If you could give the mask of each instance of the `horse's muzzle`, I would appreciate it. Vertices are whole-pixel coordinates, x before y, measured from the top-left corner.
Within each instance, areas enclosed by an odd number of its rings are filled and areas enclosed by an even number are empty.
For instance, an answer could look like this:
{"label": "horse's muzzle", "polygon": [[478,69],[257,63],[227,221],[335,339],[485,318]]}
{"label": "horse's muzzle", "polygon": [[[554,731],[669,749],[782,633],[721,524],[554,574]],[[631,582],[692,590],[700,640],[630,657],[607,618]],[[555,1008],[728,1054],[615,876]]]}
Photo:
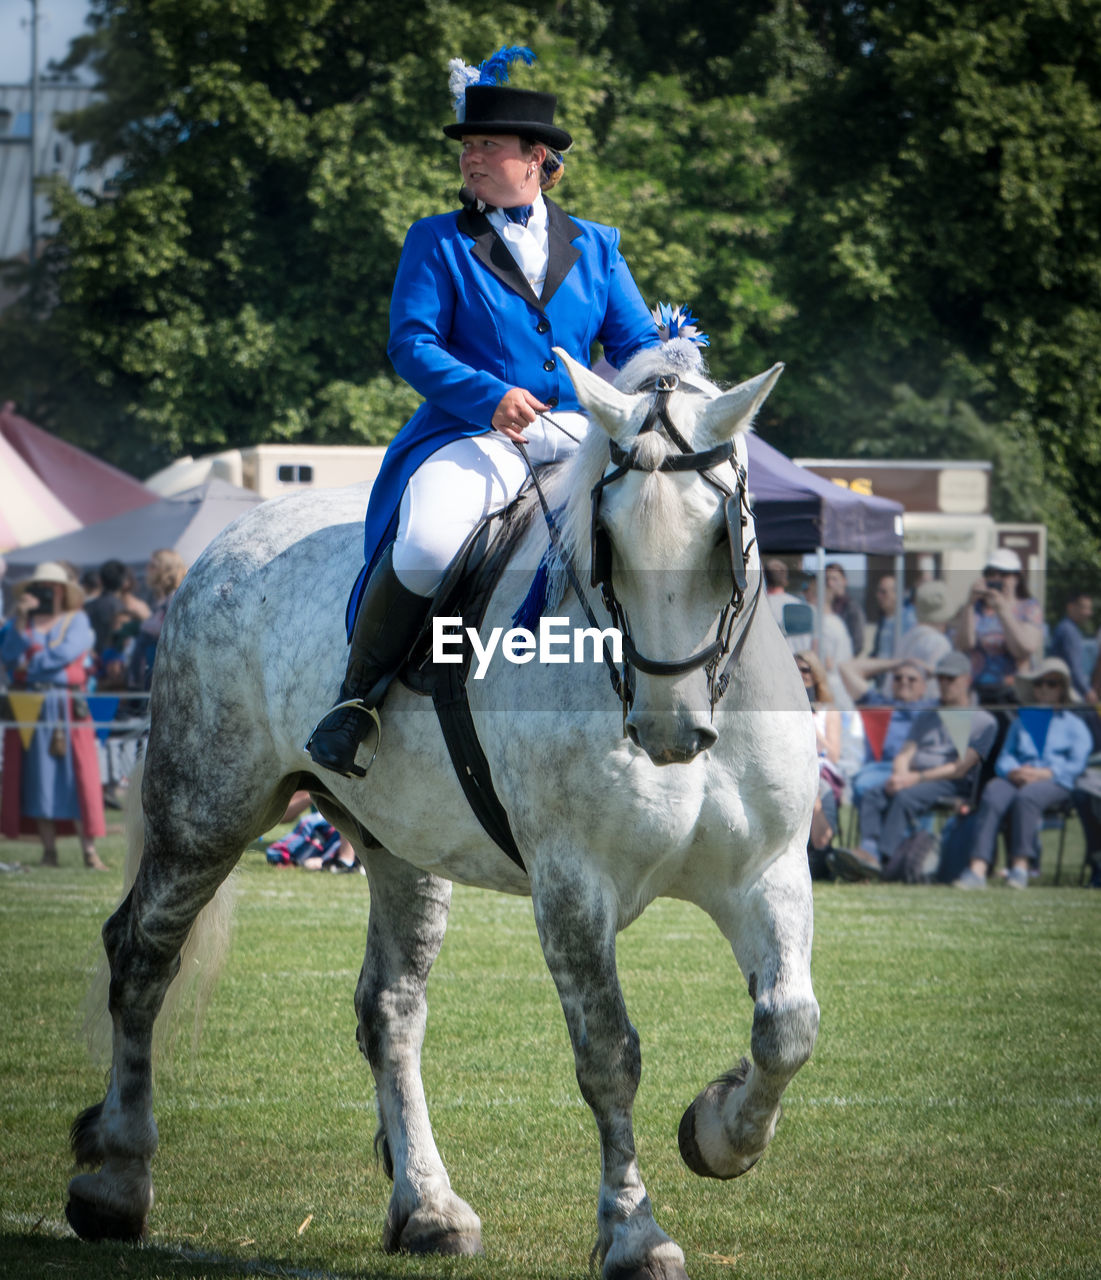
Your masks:
{"label": "horse's muzzle", "polygon": [[712,747],[719,736],[710,723],[679,727],[670,723],[670,717],[638,715],[632,713],[627,717],[626,730],[628,736],[633,743],[645,751],[655,765],[683,764],[689,762],[702,752]]}

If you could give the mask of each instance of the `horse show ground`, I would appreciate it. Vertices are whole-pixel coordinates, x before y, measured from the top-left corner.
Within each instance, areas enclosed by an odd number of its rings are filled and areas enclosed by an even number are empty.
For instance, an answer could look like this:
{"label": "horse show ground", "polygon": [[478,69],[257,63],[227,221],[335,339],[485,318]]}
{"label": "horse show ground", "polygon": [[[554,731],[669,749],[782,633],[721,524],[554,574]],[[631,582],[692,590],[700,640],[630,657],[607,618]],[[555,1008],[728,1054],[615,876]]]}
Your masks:
{"label": "horse show ground", "polygon": [[[371,1150],[375,1121],[370,1074],[356,1047],[352,997],[362,955],[369,899],[366,879],[270,868],[255,850],[242,859],[234,943],[196,1052],[183,1034],[176,1054],[157,1069],[155,1102],[160,1134],[149,1239],[144,1247],[81,1244],[64,1223],[69,1124],[80,1109],[102,1098],[104,1075],[80,1043],[77,1009],[98,953],[98,930],[117,900],[121,877],[79,870],[76,842],[62,842],[62,868],[0,875],[0,994],[5,1032],[0,1050],[0,1276],[127,1280],[278,1277],[583,1280],[590,1275],[599,1158],[593,1122],[578,1093],[566,1030],[526,901],[458,887],[447,938],[431,979],[424,1079],[438,1143],[455,1188],[483,1218],[484,1258],[438,1260],[385,1256],[379,1245],[390,1187]],[[748,1051],[752,1006],[725,942],[705,915],[681,903],[657,902],[620,940],[620,970],[629,1011],[642,1039],[643,1077],[635,1111],[640,1164],[661,1226],[683,1247],[692,1280],[1006,1277],[1101,1278],[1101,893],[1063,886],[973,893],[895,886],[823,885],[816,888],[814,981],[823,1016],[816,1053],[789,1087],[777,1137],[757,1168],[731,1184],[697,1179],[680,1163],[675,1134],[682,1110],[701,1087]],[[4,844],[0,859],[34,861],[34,846]],[[122,840],[104,840],[100,850],[114,868],[123,865]]]}

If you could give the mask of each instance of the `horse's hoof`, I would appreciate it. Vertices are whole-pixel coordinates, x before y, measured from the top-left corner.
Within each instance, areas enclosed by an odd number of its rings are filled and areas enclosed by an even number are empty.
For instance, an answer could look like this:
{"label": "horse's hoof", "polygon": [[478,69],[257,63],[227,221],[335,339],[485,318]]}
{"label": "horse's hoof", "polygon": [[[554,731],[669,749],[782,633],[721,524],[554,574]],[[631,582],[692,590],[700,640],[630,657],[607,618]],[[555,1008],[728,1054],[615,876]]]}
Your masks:
{"label": "horse's hoof", "polygon": [[139,1242],[144,1238],[146,1229],[145,1218],[118,1214],[99,1205],[70,1189],[70,1193],[65,1210],[66,1217],[74,1232],[82,1239],[89,1242],[108,1240],[128,1242]]}
{"label": "horse's hoof", "polygon": [[757,1162],[760,1157],[760,1153],[739,1168],[729,1173],[718,1173],[707,1164],[699,1147],[696,1135],[696,1115],[697,1099],[688,1107],[682,1117],[678,1130],[678,1145],[683,1162],[696,1176],[725,1180],[729,1180],[748,1172]]}
{"label": "horse's hoof", "polygon": [[696,1139],[695,1130],[695,1114],[696,1104],[694,1100],[683,1114],[678,1130],[678,1144],[682,1160],[690,1170],[698,1176],[713,1178],[717,1176],[709,1167],[704,1160]]}
{"label": "horse's hoof", "polygon": [[669,1265],[659,1264],[654,1265],[647,1264],[637,1268],[615,1268],[605,1274],[602,1280],[690,1280],[684,1269],[676,1264]]}
{"label": "horse's hoof", "polygon": [[412,1255],[457,1256],[481,1256],[484,1252],[480,1236],[472,1236],[467,1232],[447,1230],[434,1233],[428,1233],[410,1238],[403,1234],[400,1251]]}
{"label": "horse's hoof", "polygon": [[458,1256],[480,1256],[483,1252],[479,1222],[476,1215],[461,1201],[456,1202],[466,1213],[443,1213],[422,1208],[403,1220],[388,1220],[383,1233],[383,1248],[388,1253],[402,1253],[414,1255]]}

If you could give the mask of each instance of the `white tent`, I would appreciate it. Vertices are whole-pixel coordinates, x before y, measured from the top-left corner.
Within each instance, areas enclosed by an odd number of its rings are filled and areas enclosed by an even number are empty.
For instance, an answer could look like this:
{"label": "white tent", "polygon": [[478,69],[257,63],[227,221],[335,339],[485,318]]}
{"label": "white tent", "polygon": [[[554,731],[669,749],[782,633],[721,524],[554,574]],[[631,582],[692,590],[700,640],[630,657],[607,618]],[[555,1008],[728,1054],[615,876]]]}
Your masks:
{"label": "white tent", "polygon": [[0,434],[0,552],[9,555],[12,549],[79,529],[82,522],[45,484],[4,437]]}

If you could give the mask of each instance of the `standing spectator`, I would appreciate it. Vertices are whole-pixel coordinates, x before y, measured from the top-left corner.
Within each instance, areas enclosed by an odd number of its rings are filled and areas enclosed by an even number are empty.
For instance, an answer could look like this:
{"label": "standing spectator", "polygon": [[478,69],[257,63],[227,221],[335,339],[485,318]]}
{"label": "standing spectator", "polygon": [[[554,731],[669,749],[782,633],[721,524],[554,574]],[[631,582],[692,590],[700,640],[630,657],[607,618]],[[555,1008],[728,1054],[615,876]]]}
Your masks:
{"label": "standing spectator", "polygon": [[1014,703],[1017,699],[1016,674],[1026,671],[1032,659],[1040,653],[1043,640],[1042,606],[1029,596],[1023,578],[1021,561],[1015,552],[1007,548],[998,548],[989,556],[981,577],[973,584],[967,600],[956,616],[955,646],[971,657],[974,688],[982,704]]}
{"label": "standing spectator", "polygon": [[828,608],[842,620],[850,637],[853,656],[858,656],[863,652],[866,642],[866,620],[864,612],[857,601],[848,592],[848,584],[846,572],[839,562],[830,562],[825,567],[825,580]]}
{"label": "standing spectator", "polygon": [[132,576],[128,568],[118,559],[107,560],[100,568],[99,575],[102,589],[99,595],[85,604],[85,610],[94,628],[96,653],[101,656],[113,647],[116,634],[126,623],[144,621],[150,614],[149,606],[134,594]]}
{"label": "standing spectator", "polygon": [[1068,802],[1078,776],[1085,770],[1092,746],[1092,735],[1069,704],[1076,699],[1065,662],[1057,658],[1046,658],[1033,673],[1021,673],[1017,678],[1018,701],[1053,710],[1040,748],[1019,716],[1012,724],[995,766],[995,775],[984,787],[979,807],[970,866],[952,883],[960,889],[984,889],[995,858],[997,837],[1003,821],[1009,819],[1008,886],[1021,889],[1028,886],[1028,870],[1044,811]]}
{"label": "standing spectator", "polygon": [[1073,688],[1080,698],[1093,703],[1098,699],[1091,683],[1091,674],[1086,670],[1085,639],[1082,629],[1091,621],[1093,610],[1092,599],[1089,593],[1084,591],[1075,591],[1066,599],[1064,617],[1053,630],[1049,656],[1059,657],[1068,667]]}
{"label": "standing spectator", "polygon": [[86,569],[79,577],[79,583],[84,593],[84,607],[91,619],[91,611],[88,606],[101,595],[103,589],[99,569]]}
{"label": "standing spectator", "polygon": [[146,584],[154,602],[152,610],[140,625],[132,647],[128,664],[128,683],[131,690],[148,691],[151,684],[153,661],[169,605],[187,572],[187,566],[178,553],[170,549],[161,549],[153,552],[146,567]]}
{"label": "standing spectator", "polygon": [[840,665],[851,660],[853,656],[853,647],[849,633],[841,617],[828,606],[821,614],[821,638],[817,635],[818,617],[817,578],[812,575],[807,578],[805,589],[805,599],[814,611],[815,623],[815,649],[826,672],[834,702],[845,708],[851,708],[851,698],[840,675]]}
{"label": "standing spectator", "polygon": [[766,560],[763,566],[766,599],[773,614],[793,653],[808,648],[813,642],[813,634],[811,629],[796,635],[789,635],[785,621],[785,609],[789,606],[796,606],[802,614],[806,612],[805,601],[789,590],[789,567],[783,560],[777,557]]}
{"label": "standing spectator", "polygon": [[[935,668],[940,696],[939,708],[926,709],[917,716],[901,749],[895,755],[890,776],[883,785],[864,791],[859,804],[861,844],[854,850],[837,849],[833,852],[845,870],[863,878],[878,879],[898,847],[922,817],[943,801],[971,799],[981,765],[994,748],[998,726],[992,714],[971,705],[970,663],[965,654],[950,650]],[[970,709],[970,728],[967,746],[961,758],[941,715],[941,709]]]}
{"label": "standing spectator", "polygon": [[80,693],[86,686],[86,660],[94,642],[91,624],[82,609],[83,591],[58,563],[39,564],[30,579],[15,586],[15,611],[0,630],[0,658],[8,669],[13,688],[44,694],[39,720],[28,748],[24,752],[19,732],[10,729],[5,735],[3,788],[0,797],[0,832],[9,837],[36,830],[43,845],[43,866],[58,866],[57,836],[73,829],[79,835],[85,866],[96,871],[106,869],[96,853],[94,840],[106,834],[94,728]]}
{"label": "standing spectator", "polygon": [[[875,593],[876,603],[879,613],[870,656],[883,659],[893,659],[898,656],[895,651],[895,638],[897,595],[897,584],[893,574],[885,574],[878,580]],[[902,613],[902,627],[903,635],[914,625],[916,618],[912,605],[904,601]]]}

